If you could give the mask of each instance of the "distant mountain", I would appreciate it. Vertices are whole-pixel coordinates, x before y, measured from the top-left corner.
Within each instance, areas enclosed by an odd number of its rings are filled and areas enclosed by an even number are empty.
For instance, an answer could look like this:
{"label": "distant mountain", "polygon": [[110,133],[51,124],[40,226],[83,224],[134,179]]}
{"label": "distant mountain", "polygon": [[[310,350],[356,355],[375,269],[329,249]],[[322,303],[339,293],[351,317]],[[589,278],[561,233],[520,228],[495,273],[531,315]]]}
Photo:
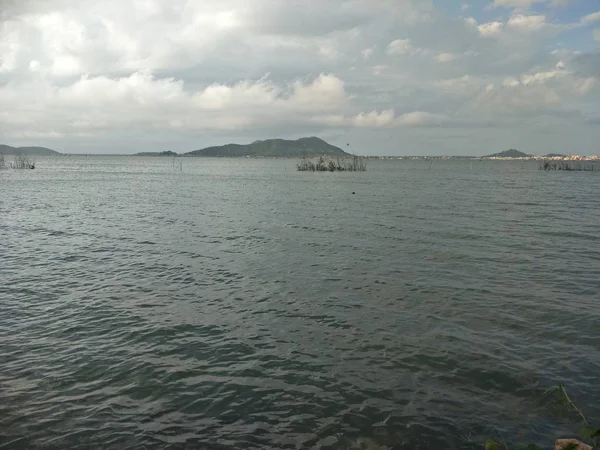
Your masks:
{"label": "distant mountain", "polygon": [[486,158],[494,157],[513,158],[521,158],[533,156],[525,153],[524,153],[515,149],[511,149],[504,151],[486,156]]}
{"label": "distant mountain", "polygon": [[142,152],[134,154],[133,156],[178,156],[178,154],[174,152],[170,151],[164,151],[160,152]]}
{"label": "distant mountain", "polygon": [[218,157],[243,157],[247,156],[258,157],[313,157],[325,155],[345,157],[350,155],[338,147],[329,144],[317,137],[307,137],[296,140],[273,139],[261,140],[246,145],[230,144],[219,146],[215,146],[193,151],[186,153],[187,156]]}
{"label": "distant mountain", "polygon": [[0,144],[0,153],[11,155],[16,155],[39,156],[57,156],[62,154],[52,149],[42,147],[37,147],[33,146],[27,147],[14,147],[6,145]]}
{"label": "distant mountain", "polygon": [[567,155],[555,153],[550,153],[542,156],[549,157],[566,157]]}

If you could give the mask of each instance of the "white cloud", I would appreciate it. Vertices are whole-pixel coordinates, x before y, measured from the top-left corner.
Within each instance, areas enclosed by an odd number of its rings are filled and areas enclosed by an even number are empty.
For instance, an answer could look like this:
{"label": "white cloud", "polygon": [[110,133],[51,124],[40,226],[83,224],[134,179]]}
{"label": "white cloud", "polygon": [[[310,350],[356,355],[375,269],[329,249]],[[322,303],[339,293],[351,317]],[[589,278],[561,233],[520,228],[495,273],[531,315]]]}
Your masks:
{"label": "white cloud", "polygon": [[393,109],[382,111],[381,112],[373,111],[366,113],[361,113],[354,117],[353,120],[354,125],[358,127],[381,127],[390,126],[394,124],[396,117]]}
{"label": "white cloud", "polygon": [[493,22],[483,23],[477,27],[480,34],[485,37],[491,37],[499,35],[503,31],[504,25],[502,22],[495,21]]}
{"label": "white cloud", "polygon": [[544,15],[528,15],[518,14],[510,17],[506,25],[508,27],[516,30],[528,32],[541,30],[546,24],[546,19]]}
{"label": "white cloud", "polygon": [[19,53],[21,49],[20,40],[21,37],[19,31],[14,22],[4,22],[2,32],[0,35],[0,73],[13,71],[17,65]]}
{"label": "white cloud", "polygon": [[39,61],[35,60],[31,60],[29,64],[29,69],[30,71],[35,72],[39,71],[40,67],[40,65]]}
{"label": "white cloud", "polygon": [[576,94],[583,96],[587,95],[593,90],[600,85],[600,78],[594,77],[586,77],[588,78],[579,79],[574,82],[573,89]]}
{"label": "white cloud", "polygon": [[344,86],[344,82],[339,78],[330,74],[320,74],[311,84],[305,84],[299,81],[293,83],[293,93],[288,100],[297,108],[309,111],[316,110],[323,111],[321,110],[339,109],[347,102],[348,98]]}
{"label": "white cloud", "polygon": [[540,4],[544,3],[548,6],[553,7],[564,6],[576,0],[494,0],[490,6],[493,8],[503,7],[505,8],[518,9],[523,11],[531,9],[535,4]]}
{"label": "white cloud", "polygon": [[511,84],[507,85],[497,85],[491,84],[481,91],[473,101],[468,104],[462,112],[469,115],[486,116],[514,114],[520,116],[524,115],[539,114],[549,108],[553,108],[560,104],[560,97],[557,91],[544,85],[531,86],[525,86],[521,83],[517,84]]}
{"label": "white cloud", "polygon": [[371,71],[373,75],[377,76],[382,75],[388,68],[389,70],[389,66],[387,65],[381,64],[383,65],[376,65],[371,68]]}
{"label": "white cloud", "polygon": [[564,76],[568,74],[568,71],[555,69],[550,71],[533,73],[534,74],[526,74],[521,77],[521,81],[523,85],[528,85],[536,83],[543,83],[549,80]]}
{"label": "white cloud", "polygon": [[451,91],[455,90],[460,86],[466,86],[473,85],[473,78],[466,74],[464,76],[457,78],[446,79],[437,81],[434,84],[435,86],[443,89],[447,89]]}
{"label": "white cloud", "polygon": [[417,111],[408,113],[402,115],[397,118],[397,122],[401,125],[406,126],[435,126],[440,125],[447,121],[447,118],[440,114],[434,114],[426,112],[420,111]]}
{"label": "white cloud", "polygon": [[[593,77],[580,77],[559,62],[556,67],[550,70],[523,74],[519,77],[507,77],[500,83],[490,83],[484,86],[482,81],[478,93],[457,112],[458,116],[488,116],[513,114],[520,117],[533,116],[557,111],[562,106],[576,102],[578,97],[583,97],[592,93],[600,86],[600,79]],[[468,81],[464,79],[447,80],[454,86],[460,87],[461,81]],[[471,85],[473,80],[469,80]]]}
{"label": "white cloud", "polygon": [[494,21],[481,24],[477,26],[480,36],[487,37],[502,38],[513,41],[521,39],[529,39],[528,36],[536,34],[540,36],[547,35],[556,34],[561,31],[574,27],[570,24],[559,24],[549,23],[545,15],[541,14],[524,14],[515,10],[506,22]]}
{"label": "white cloud", "polygon": [[[313,115],[328,111],[341,110],[349,100],[342,80],[330,74],[322,74],[313,80],[305,83],[297,81],[289,85],[278,85],[266,80],[244,81],[232,85],[214,84],[194,92],[186,91],[184,82],[170,78],[157,78],[146,72],[137,72],[129,76],[118,78],[83,76],[72,85],[57,89],[45,84],[37,84],[34,91],[31,86],[23,86],[23,92],[14,92],[5,87],[0,90],[0,99],[10,101],[19,96],[37,98],[36,102],[44,108],[21,107],[17,104],[12,105],[10,124],[37,122],[58,127],[53,119],[72,116],[78,119],[66,121],[53,131],[67,132],[72,128],[93,130],[123,123],[151,126],[156,129],[169,129],[176,123],[189,130],[217,129],[233,129],[240,126],[249,126],[266,118],[272,121],[287,117],[298,117],[308,119]],[[45,119],[40,111],[53,110],[53,117]]]}
{"label": "white cloud", "polygon": [[427,48],[414,47],[409,39],[396,39],[388,44],[387,51],[387,55],[416,55],[431,56],[436,61],[440,63],[445,63],[453,61],[459,58],[461,55],[455,53],[442,51],[438,52],[434,51],[433,49]]}
{"label": "white cloud", "polygon": [[477,26],[477,20],[473,17],[468,17],[464,19],[466,23],[467,23],[472,26]]}
{"label": "white cloud", "polygon": [[519,85],[520,85],[520,81],[517,79],[513,77],[508,77],[506,78],[505,78],[502,84],[503,86],[508,87],[515,87]]}
{"label": "white cloud", "polygon": [[459,56],[459,55],[452,53],[444,52],[435,56],[434,59],[439,62],[442,63],[450,62],[456,60]]}
{"label": "white cloud", "polygon": [[565,6],[578,0],[551,0],[550,2],[550,6],[557,7],[561,6]]}
{"label": "white cloud", "polygon": [[595,22],[600,21],[600,11],[599,11],[587,15],[581,18],[581,23],[586,24],[590,24]]}
{"label": "white cloud", "polygon": [[[71,76],[80,74],[83,72],[82,67],[80,61],[76,58],[70,55],[63,55],[56,57],[52,63],[51,73],[57,76]],[[35,66],[39,67],[39,63]],[[31,63],[30,68],[31,70]]]}
{"label": "white cloud", "polygon": [[542,3],[547,0],[494,0],[493,6],[498,7],[513,8],[530,9],[533,4],[538,3]]}
{"label": "white cloud", "polygon": [[388,44],[387,53],[391,55],[400,55],[409,54],[413,53],[416,49],[412,45],[409,39],[396,39]]}
{"label": "white cloud", "polygon": [[396,115],[394,109],[389,109],[380,111],[376,110],[360,113],[352,117],[346,117],[342,115],[331,115],[318,119],[325,121],[331,126],[340,127],[373,128],[373,129],[384,128],[415,127],[435,127],[443,124],[449,122],[449,118],[441,115],[420,111],[415,111],[399,115]]}
{"label": "white cloud", "polygon": [[[600,102],[597,57],[565,48],[592,48],[600,32],[591,30],[585,37],[586,42],[574,41],[569,33],[558,37],[562,31],[598,20],[594,12],[575,24],[567,24],[548,8],[567,1],[497,0],[494,5],[512,10],[493,10],[484,24],[462,12],[442,10],[431,0],[334,0],[330,2],[304,0],[300,9],[294,2],[226,0],[170,0],[115,0],[71,2],[67,0],[14,0],[0,12],[0,134],[47,142],[42,139],[123,141],[138,136],[194,141],[200,135],[216,140],[243,135],[261,139],[273,134],[284,136],[341,127],[367,134],[384,128],[389,134],[403,127],[399,142],[416,129],[444,125],[463,126],[484,115],[491,124],[509,120],[511,110],[520,116],[521,136],[530,136],[526,122],[539,123],[546,114],[588,110]],[[566,121],[557,128],[568,131],[573,124]],[[478,135],[477,126],[464,133]]]}
{"label": "white cloud", "polygon": [[368,59],[372,56],[373,52],[373,48],[366,48],[361,51],[361,54],[364,59]]}
{"label": "white cloud", "polygon": [[[20,125],[37,122],[41,133],[58,133],[62,135],[74,132],[91,134],[127,123],[128,127],[151,127],[154,131],[175,129],[192,131],[248,129],[266,123],[277,125],[291,120],[297,123],[316,123],[322,120],[333,126],[372,128],[391,126],[426,125],[433,122],[430,117],[408,115],[396,117],[393,110],[373,111],[349,117],[343,113],[354,108],[340,78],[330,74],[321,74],[310,82],[297,81],[286,85],[276,84],[266,79],[239,82],[231,85],[215,83],[197,91],[187,91],[183,81],[170,78],[158,78],[147,72],[137,72],[129,76],[118,78],[84,76],[71,85],[58,89],[45,84],[24,87],[24,92],[13,92],[0,87],[0,101],[14,104],[9,118],[0,116],[0,125],[10,125],[16,133]],[[26,101],[28,97],[37,99],[37,108],[21,107],[13,102],[17,96]],[[53,117],[44,118],[43,110],[53,110]],[[68,121],[60,120],[69,117]]]}

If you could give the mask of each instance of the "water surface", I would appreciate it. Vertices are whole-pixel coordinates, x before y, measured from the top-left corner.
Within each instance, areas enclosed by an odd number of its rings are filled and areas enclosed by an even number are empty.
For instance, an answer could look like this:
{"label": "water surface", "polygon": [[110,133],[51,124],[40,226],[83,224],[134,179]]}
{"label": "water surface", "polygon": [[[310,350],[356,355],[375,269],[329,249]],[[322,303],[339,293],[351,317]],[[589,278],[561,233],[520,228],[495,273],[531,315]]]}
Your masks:
{"label": "water surface", "polygon": [[34,171],[0,170],[0,448],[143,448],[147,449],[354,448],[363,443],[384,448],[468,448],[490,436],[502,436],[512,443],[551,442],[555,437],[577,433],[579,422],[557,409],[546,391],[561,380],[590,419],[600,419],[600,173],[540,172],[536,163],[508,162],[422,161],[371,161],[366,173],[299,173],[293,160],[184,159],[181,171],[170,158],[103,157],[40,158]]}

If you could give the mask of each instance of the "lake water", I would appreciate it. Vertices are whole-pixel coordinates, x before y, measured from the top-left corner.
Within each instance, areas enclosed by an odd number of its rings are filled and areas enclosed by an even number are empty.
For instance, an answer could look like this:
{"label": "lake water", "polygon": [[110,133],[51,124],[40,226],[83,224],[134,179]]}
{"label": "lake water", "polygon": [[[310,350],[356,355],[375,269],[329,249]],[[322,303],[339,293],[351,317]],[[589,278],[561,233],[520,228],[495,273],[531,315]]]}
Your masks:
{"label": "lake water", "polygon": [[565,413],[546,392],[561,381],[591,422],[600,423],[600,172],[541,172],[536,162],[460,161],[402,161],[371,161],[365,173],[297,173],[294,160],[183,159],[181,171],[170,158],[102,157],[38,158],[35,171],[0,170],[0,448],[238,449],[261,448],[481,448],[486,437],[502,437],[512,443],[540,442],[549,446],[557,436],[575,437],[581,425],[576,416]]}

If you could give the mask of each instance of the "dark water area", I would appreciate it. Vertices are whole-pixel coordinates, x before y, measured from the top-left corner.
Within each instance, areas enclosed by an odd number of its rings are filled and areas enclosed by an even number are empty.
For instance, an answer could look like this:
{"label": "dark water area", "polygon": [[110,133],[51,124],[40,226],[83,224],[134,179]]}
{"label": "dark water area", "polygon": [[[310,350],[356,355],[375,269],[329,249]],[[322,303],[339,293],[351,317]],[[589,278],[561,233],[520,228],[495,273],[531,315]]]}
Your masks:
{"label": "dark water area", "polygon": [[35,171],[0,170],[0,448],[231,449],[328,448],[481,448],[486,437],[501,437],[513,444],[536,442],[550,447],[555,437],[574,437],[582,424],[559,407],[547,391],[561,381],[591,422],[600,423],[600,172],[540,172],[536,162],[464,161],[390,161],[371,161],[365,173],[297,173],[294,160],[183,159],[181,171],[170,158],[100,157],[38,158]]}

